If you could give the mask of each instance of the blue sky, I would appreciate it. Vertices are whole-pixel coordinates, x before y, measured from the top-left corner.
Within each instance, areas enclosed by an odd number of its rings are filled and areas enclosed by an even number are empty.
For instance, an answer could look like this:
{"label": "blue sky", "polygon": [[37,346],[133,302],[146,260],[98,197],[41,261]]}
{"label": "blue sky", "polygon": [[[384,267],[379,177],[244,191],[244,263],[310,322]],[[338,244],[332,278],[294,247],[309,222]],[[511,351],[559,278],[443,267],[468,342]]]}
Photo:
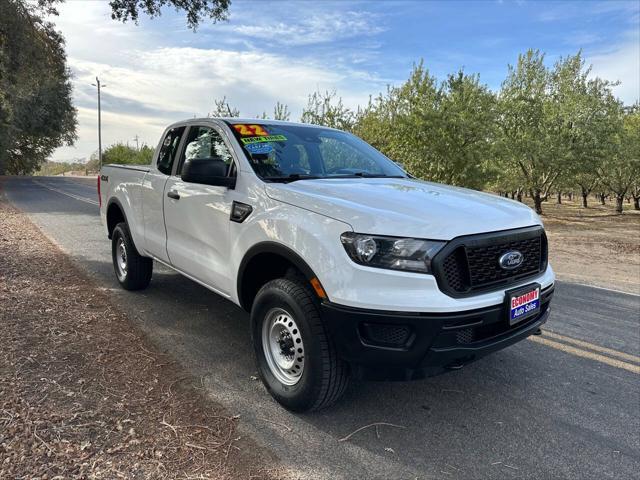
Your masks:
{"label": "blue sky", "polygon": [[516,1],[459,1],[447,2],[396,0],[388,1],[233,1],[228,22],[202,25],[195,33],[187,28],[184,16],[167,8],[159,19],[141,19],[139,25],[118,23],[110,19],[107,2],[67,0],[54,20],[66,38],[69,63],[74,75],[74,100],[79,112],[79,140],[75,147],[58,149],[53,158],[59,160],[88,157],[96,148],[95,90],[90,85],[97,74],[106,85],[103,100],[103,143],[132,142],[135,135],[154,146],[165,124],[188,117],[207,115],[215,99],[224,96],[247,117],[270,111],[277,100],[288,104],[297,121],[308,94],[317,89],[336,90],[351,108],[366,102],[368,96],[406,80],[413,63],[423,59],[425,66],[440,79],[462,67],[468,73],[479,73],[482,82],[498,90],[508,68],[526,48],[537,48],[546,52],[549,63],[582,49],[596,76],[622,81],[615,93],[628,105],[640,97],[640,1],[604,2]]}

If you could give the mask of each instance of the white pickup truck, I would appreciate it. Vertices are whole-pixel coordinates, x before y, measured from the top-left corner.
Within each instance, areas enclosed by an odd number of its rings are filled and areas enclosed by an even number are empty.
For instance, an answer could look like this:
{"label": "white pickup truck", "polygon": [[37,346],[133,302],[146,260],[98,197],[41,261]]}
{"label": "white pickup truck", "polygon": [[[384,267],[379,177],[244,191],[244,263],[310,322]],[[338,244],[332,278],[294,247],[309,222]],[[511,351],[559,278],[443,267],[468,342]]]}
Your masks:
{"label": "white pickup truck", "polygon": [[113,264],[118,281],[127,290],[145,289],[151,279],[154,259],[250,311],[253,342],[260,376],[273,398],[292,411],[309,411],[334,403],[344,391],[350,377],[409,380],[453,370],[538,332],[548,318],[555,276],[547,260],[547,240],[539,217],[523,204],[489,194],[416,180],[371,146],[351,134],[328,128],[270,120],[205,118],[182,121],[167,127],[149,166],[104,165],[98,181],[102,220],[112,244]]}

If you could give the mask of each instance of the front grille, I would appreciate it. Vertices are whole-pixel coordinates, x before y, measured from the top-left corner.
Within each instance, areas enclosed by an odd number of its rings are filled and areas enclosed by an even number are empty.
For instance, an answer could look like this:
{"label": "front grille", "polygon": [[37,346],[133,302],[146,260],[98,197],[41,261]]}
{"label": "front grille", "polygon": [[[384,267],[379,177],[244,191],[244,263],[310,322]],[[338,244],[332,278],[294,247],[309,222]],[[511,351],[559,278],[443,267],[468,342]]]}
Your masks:
{"label": "front grille", "polygon": [[466,328],[456,332],[456,340],[458,344],[468,344],[473,342],[474,340],[474,332],[473,328]]}
{"label": "front grille", "polygon": [[410,327],[403,325],[379,324],[365,323],[361,325],[360,332],[361,336],[366,343],[391,347],[406,347],[411,336],[411,331]]}
{"label": "front grille", "polygon": [[494,338],[505,333],[519,330],[538,320],[548,309],[548,298],[541,306],[540,313],[515,325],[511,326],[503,318],[495,322],[472,327],[465,328],[455,331],[442,333],[436,343],[439,347],[450,346],[453,341],[453,335],[455,335],[455,343],[458,345],[467,345],[472,343],[486,341]]}
{"label": "front grille", "polygon": [[[434,258],[434,272],[442,290],[453,296],[462,296],[505,286],[538,274],[546,269],[547,261],[547,243],[545,234],[541,227],[461,237],[453,240]],[[522,264],[513,270],[506,270],[500,267],[499,259],[505,252],[516,250],[523,254],[524,259]]]}
{"label": "front grille", "polygon": [[[524,274],[538,273],[540,268],[540,255],[541,237],[539,236],[531,239],[472,248],[466,249],[468,263],[471,283],[471,287],[477,286],[481,286],[512,277],[515,273],[519,275]],[[524,257],[524,262],[515,270],[505,270],[500,267],[498,260],[501,255],[510,250],[516,250],[522,253]]]}

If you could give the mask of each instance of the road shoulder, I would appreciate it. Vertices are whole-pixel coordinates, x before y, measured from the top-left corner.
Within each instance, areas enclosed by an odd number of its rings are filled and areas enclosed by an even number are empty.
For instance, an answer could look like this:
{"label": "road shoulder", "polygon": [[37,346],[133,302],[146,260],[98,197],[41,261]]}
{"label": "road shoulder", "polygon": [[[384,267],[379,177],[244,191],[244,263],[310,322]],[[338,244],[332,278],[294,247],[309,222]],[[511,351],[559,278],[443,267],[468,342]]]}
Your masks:
{"label": "road shoulder", "polygon": [[273,455],[248,438],[242,438],[237,429],[242,419],[207,397],[198,379],[191,376],[167,356],[145,341],[143,336],[102,290],[84,274],[20,212],[0,198],[0,321],[4,335],[0,360],[0,478],[30,477],[101,478],[194,478],[276,478],[284,476]]}

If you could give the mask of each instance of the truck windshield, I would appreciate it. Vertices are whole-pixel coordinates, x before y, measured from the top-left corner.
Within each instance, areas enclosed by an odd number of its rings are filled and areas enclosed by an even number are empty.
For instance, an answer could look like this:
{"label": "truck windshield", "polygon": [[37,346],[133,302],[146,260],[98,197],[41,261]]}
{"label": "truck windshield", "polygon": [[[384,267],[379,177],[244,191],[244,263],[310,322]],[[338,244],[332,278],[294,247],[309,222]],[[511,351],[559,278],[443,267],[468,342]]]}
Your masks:
{"label": "truck windshield", "polygon": [[283,182],[305,179],[355,177],[391,177],[402,178],[406,177],[405,172],[393,162],[371,146],[357,137],[348,133],[331,129],[308,126],[264,123],[253,124],[227,122],[236,136],[256,174],[266,181]]}

